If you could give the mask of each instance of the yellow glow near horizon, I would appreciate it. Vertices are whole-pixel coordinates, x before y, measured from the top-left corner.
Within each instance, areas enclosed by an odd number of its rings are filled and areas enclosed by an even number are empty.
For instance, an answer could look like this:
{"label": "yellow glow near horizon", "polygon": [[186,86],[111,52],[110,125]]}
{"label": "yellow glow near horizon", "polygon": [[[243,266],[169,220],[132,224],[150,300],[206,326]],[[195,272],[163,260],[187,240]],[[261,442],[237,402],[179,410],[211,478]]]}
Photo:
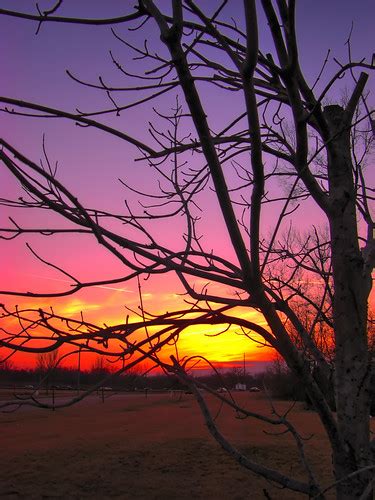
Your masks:
{"label": "yellow glow near horizon", "polygon": [[[214,363],[234,364],[242,361],[245,353],[246,361],[265,361],[274,358],[274,352],[271,348],[262,346],[246,337],[238,326],[217,325],[196,324],[185,329],[179,334],[178,347],[178,355],[180,359],[192,356],[202,356]],[[49,312],[51,306],[56,314],[80,321],[82,311],[85,320],[98,326],[103,325],[118,325],[140,321],[142,317],[135,315],[139,311],[139,298],[136,292],[123,294],[122,290],[104,289],[99,290],[96,288],[77,295],[48,300],[48,305],[41,301],[37,303],[27,300],[22,306],[31,308],[41,307]],[[167,311],[177,310],[185,306],[180,295],[169,293],[163,293],[147,292],[142,295],[146,310],[153,314],[163,314]],[[262,326],[267,327],[264,319],[257,311],[240,309],[227,313],[231,316],[237,315]],[[36,357],[20,353],[16,358],[17,363],[26,367],[34,364]],[[176,347],[167,345],[162,349],[161,358],[168,361],[171,354],[176,355]],[[142,329],[133,336],[133,340],[145,338],[146,332]],[[8,325],[17,328],[15,318],[9,318]],[[250,333],[253,338],[261,340],[257,335]]]}

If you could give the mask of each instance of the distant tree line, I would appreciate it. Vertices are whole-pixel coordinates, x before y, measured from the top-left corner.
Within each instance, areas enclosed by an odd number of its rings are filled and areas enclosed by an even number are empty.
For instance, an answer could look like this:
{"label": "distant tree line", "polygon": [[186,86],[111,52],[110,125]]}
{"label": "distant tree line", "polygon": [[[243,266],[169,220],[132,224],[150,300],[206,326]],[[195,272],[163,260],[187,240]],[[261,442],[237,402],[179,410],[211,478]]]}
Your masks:
{"label": "distant tree line", "polygon": [[[101,362],[96,362],[88,369],[84,369],[78,370],[77,368],[56,366],[52,359],[38,359],[35,368],[19,368],[8,362],[4,363],[0,363],[0,386],[15,386],[30,385],[47,389],[53,386],[57,388],[66,389],[72,388],[76,389],[79,386],[83,389],[97,384],[111,373],[111,366],[106,365]],[[143,387],[142,381],[143,377],[140,373],[132,371],[119,376],[114,375],[111,381],[111,387],[119,389],[129,390],[133,390],[138,386]]]}
{"label": "distant tree line", "polygon": [[[35,368],[18,368],[10,362],[0,363],[0,386],[14,386],[31,385],[47,389],[53,386],[59,388],[75,388],[79,385],[83,389],[92,386],[107,378],[112,373],[112,366],[105,363],[102,357],[96,358],[90,368],[79,370],[77,368],[56,366],[56,359],[39,356]],[[282,363],[275,362],[268,370],[262,373],[252,374],[237,367],[226,370],[221,369],[206,375],[196,374],[194,378],[212,389],[217,390],[223,388],[230,390],[234,389],[237,384],[245,384],[248,389],[255,387],[262,389],[266,388],[272,397],[284,399],[304,399],[304,392],[301,384]],[[176,377],[164,374],[145,374],[141,367],[136,370],[131,370],[119,375],[114,373],[109,381],[104,383],[115,390],[125,390],[129,391],[140,390],[185,390],[186,388]]]}
{"label": "distant tree line", "polygon": [[[83,390],[99,383],[111,374],[111,365],[106,364],[100,356],[94,362],[90,368],[80,371],[75,368],[50,366],[46,360],[38,360],[36,368],[17,368],[9,362],[0,363],[0,387],[12,386],[21,387],[27,385],[48,389],[52,387],[59,389],[77,389],[79,385]],[[226,370],[222,370],[206,375],[194,375],[196,380],[214,390],[224,389],[233,390],[237,384],[245,384],[248,390],[255,387],[265,392],[270,398],[305,402],[308,408],[310,403],[302,382],[281,360],[277,360],[264,372],[253,374],[237,367]],[[107,382],[111,389],[121,391],[149,390],[153,391],[168,390],[188,390],[175,376],[163,374],[144,375],[144,370],[138,368],[137,370],[131,370],[120,375],[114,373],[109,382]],[[375,416],[375,391],[373,391],[371,413]],[[371,387],[375,388],[375,376]]]}

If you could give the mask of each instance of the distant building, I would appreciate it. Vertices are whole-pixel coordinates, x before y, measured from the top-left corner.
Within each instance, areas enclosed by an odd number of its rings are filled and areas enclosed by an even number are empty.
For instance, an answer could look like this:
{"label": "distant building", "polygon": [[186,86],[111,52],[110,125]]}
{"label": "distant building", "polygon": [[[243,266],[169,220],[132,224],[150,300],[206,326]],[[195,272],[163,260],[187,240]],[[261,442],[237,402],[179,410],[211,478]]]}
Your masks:
{"label": "distant building", "polygon": [[235,386],[235,390],[242,391],[246,391],[247,389],[247,388],[246,384],[242,383],[237,383]]}

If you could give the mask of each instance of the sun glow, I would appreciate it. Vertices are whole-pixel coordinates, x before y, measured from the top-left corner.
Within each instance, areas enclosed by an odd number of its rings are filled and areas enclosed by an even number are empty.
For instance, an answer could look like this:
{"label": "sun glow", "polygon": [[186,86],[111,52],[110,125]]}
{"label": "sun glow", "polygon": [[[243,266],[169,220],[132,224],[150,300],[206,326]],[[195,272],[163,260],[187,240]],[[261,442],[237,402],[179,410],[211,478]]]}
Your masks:
{"label": "sun glow", "polygon": [[[184,328],[179,334],[177,343],[166,344],[158,354],[159,358],[169,363],[171,354],[181,359],[186,359],[193,356],[200,356],[215,365],[235,366],[241,360],[245,354],[247,361],[266,361],[273,358],[273,350],[263,344],[259,336],[250,331],[243,332],[240,327],[226,324],[220,325],[198,324]],[[23,308],[36,307],[63,317],[78,321],[82,319],[97,327],[131,324],[142,320],[142,315],[139,304],[139,296],[137,292],[123,294],[122,290],[114,290],[109,287],[102,287],[88,290],[78,296],[46,299],[37,303],[27,301],[23,304]],[[180,295],[168,292],[163,293],[146,290],[142,295],[144,306],[148,313],[154,314],[163,314],[167,311],[178,310],[184,305]],[[253,310],[238,310],[230,312],[232,317],[240,317],[266,327],[264,319],[259,313]],[[19,352],[13,359],[16,365],[27,367],[34,367],[37,356]],[[132,337],[132,341],[140,342],[158,330],[154,327],[146,332],[145,328],[140,328]],[[81,360],[83,369],[89,369],[92,363],[92,356],[84,355]],[[9,318],[5,326],[14,331],[17,326],[16,318]],[[75,356],[66,359],[66,364],[71,366],[76,364]],[[64,347],[60,349],[61,355],[73,350],[72,347]],[[202,359],[199,363],[199,368],[204,367],[205,363]],[[119,347],[120,343],[114,340],[112,346]]]}

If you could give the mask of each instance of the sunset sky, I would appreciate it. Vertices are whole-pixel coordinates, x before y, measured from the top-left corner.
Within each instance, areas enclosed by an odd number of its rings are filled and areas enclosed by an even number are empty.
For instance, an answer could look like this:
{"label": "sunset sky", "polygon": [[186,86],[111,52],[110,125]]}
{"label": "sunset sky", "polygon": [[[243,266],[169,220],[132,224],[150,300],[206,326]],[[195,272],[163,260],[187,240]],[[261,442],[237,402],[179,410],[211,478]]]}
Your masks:
{"label": "sunset sky", "polygon": [[[0,15],[1,51],[1,95],[33,102],[73,112],[107,109],[111,104],[105,93],[79,85],[67,76],[66,69],[86,82],[97,82],[100,75],[107,84],[122,85],[123,78],[111,61],[109,50],[132,73],[142,68],[142,61],[132,61],[132,52],[114,38],[108,26],[99,27],[45,23],[36,36],[37,23]],[[43,119],[27,118],[1,113],[0,132],[3,138],[38,163],[43,156],[42,144],[43,134],[49,158],[53,164],[58,161],[58,179],[87,206],[119,213],[124,209],[124,198],[136,210],[140,209],[137,194],[126,192],[117,179],[124,179],[136,188],[152,193],[157,192],[157,180],[145,162],[133,161],[140,156],[136,148],[117,138],[78,126],[71,122],[53,118]],[[42,257],[83,280],[96,280],[124,275],[122,264],[88,237],[67,235],[39,238],[23,235],[11,241],[0,240],[2,290],[53,292],[69,289],[71,281],[63,274],[35,259],[26,246],[26,241]],[[322,88],[337,68],[332,58],[347,62],[347,41],[352,25],[352,59],[366,57],[370,60],[374,45],[375,4],[373,0],[298,1],[297,16],[300,57],[308,81],[313,82],[318,75],[327,53],[331,48],[330,58],[318,88]],[[97,287],[62,298],[32,300],[24,297],[1,296],[1,302],[24,307],[52,307],[62,316],[77,317],[83,310],[87,319],[93,322],[110,324],[123,323],[130,309],[136,310],[140,304],[136,279],[129,282]],[[181,335],[179,348],[182,355],[204,354],[214,362],[235,365],[242,362],[244,352],[248,364],[270,360],[274,353],[252,343],[235,328],[215,338],[209,336],[219,330],[208,326],[189,329]],[[130,109],[119,116],[101,117],[102,122],[131,133],[140,140],[150,142],[149,120],[163,126],[151,108],[157,103],[159,111],[167,112],[175,105],[176,91],[171,91],[153,103]],[[183,305],[182,287],[175,276],[164,275],[141,280],[142,294],[146,310],[154,314],[172,310]],[[209,193],[199,201],[203,212],[200,228],[203,244],[225,258],[235,260],[213,193]],[[123,14],[124,3],[117,0],[65,0],[58,15],[98,18]],[[233,116],[233,111],[243,106],[242,97],[237,94],[223,100],[223,91],[201,88],[214,130],[223,129]],[[37,210],[29,212],[0,207],[0,228],[9,227],[8,217],[12,216],[25,227],[62,224],[57,216]],[[182,240],[182,223],[178,219],[174,222],[154,223],[152,230],[167,247],[178,248]],[[294,223],[302,231],[312,225],[324,225],[320,210],[307,201],[303,208],[294,215]],[[155,26],[149,21],[146,30],[128,31],[122,26],[115,30],[135,45],[141,45],[146,33],[152,44],[160,44]],[[0,198],[23,196],[16,182],[0,164]],[[0,0],[0,8],[36,13],[34,3],[27,0]],[[263,53],[273,50],[264,19],[260,13],[260,36]],[[327,98],[332,102],[352,87],[351,79],[344,79]],[[271,230],[277,214],[270,209],[262,219],[264,235]],[[235,2],[226,16],[242,19],[242,1]],[[263,319],[254,310],[239,310],[238,314],[260,323]],[[18,363],[31,364],[35,358],[18,356]],[[136,96],[133,92],[132,97],[115,94],[118,104]],[[210,1],[204,2],[212,12],[218,2]],[[51,6],[54,2],[38,2],[42,9]],[[374,79],[370,79],[367,90],[374,90]],[[196,279],[195,285],[200,288],[206,284]],[[218,292],[225,294],[234,292],[222,288]],[[198,159],[191,157],[192,167]],[[134,2],[129,2],[129,13]],[[155,50],[165,50],[156,45]]]}

